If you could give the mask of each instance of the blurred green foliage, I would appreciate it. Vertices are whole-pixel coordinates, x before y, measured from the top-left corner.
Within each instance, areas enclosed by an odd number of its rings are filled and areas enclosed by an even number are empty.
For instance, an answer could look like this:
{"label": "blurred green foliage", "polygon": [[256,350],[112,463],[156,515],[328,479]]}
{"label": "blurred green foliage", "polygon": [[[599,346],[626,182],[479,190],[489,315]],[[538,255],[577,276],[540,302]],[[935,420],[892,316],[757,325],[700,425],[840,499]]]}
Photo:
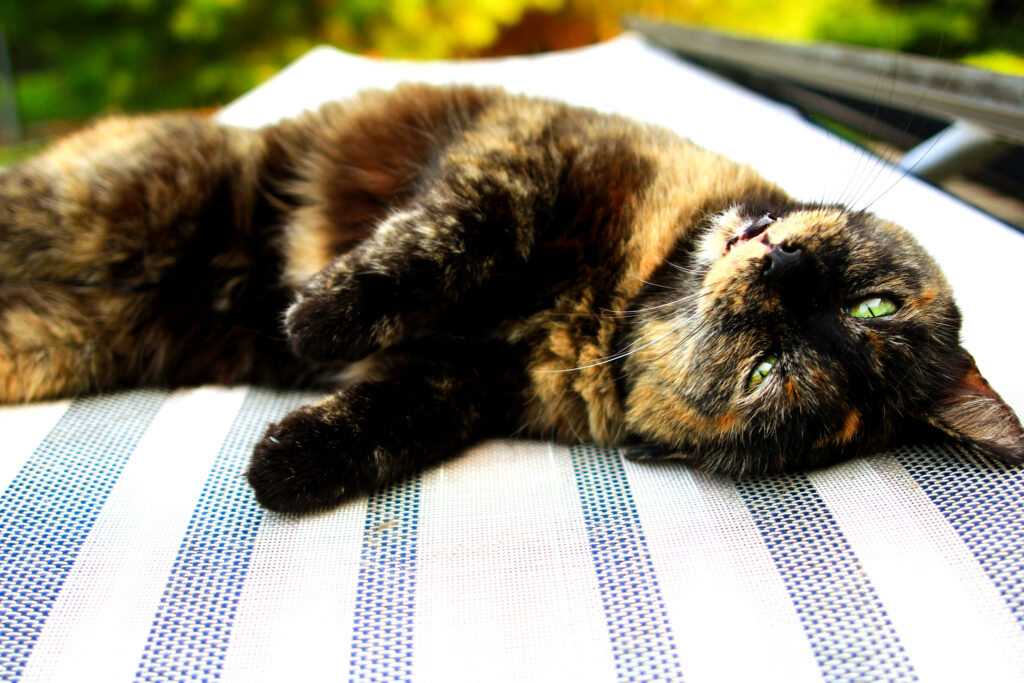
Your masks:
{"label": "blurred green foliage", "polygon": [[597,36],[616,32],[621,14],[641,13],[674,20],[724,27],[751,34],[798,40],[832,40],[960,59],[978,52],[977,64],[1012,70],[1024,66],[1024,26],[1014,22],[1019,0],[778,0],[769,4],[759,0],[400,0],[82,0],[12,0],[0,16],[0,29],[5,33],[14,70],[16,102],[20,119],[26,123],[84,119],[103,111],[217,106],[249,89],[316,44],[327,43],[350,51],[394,57],[429,58],[470,55],[493,43],[503,28],[515,24],[527,10],[569,12],[600,27]]}
{"label": "blurred green foliage", "polygon": [[670,20],[675,19],[760,37],[799,41],[830,41],[914,53],[947,59],[960,59],[975,52],[997,49],[1024,56],[1024,16],[1020,0],[775,0],[771,3],[760,0],[568,0],[574,4],[588,7],[592,14],[612,19],[623,12],[639,13]]}
{"label": "blurred green foliage", "polygon": [[239,95],[318,43],[328,43],[350,51],[399,57],[428,58],[470,53],[493,42],[502,26],[514,23],[526,8],[556,9],[562,0],[359,0],[294,2],[273,0],[18,0],[0,16],[0,29],[6,32],[15,74],[15,90],[20,117],[26,122],[59,119],[81,119],[109,109],[137,110],[214,106]]}

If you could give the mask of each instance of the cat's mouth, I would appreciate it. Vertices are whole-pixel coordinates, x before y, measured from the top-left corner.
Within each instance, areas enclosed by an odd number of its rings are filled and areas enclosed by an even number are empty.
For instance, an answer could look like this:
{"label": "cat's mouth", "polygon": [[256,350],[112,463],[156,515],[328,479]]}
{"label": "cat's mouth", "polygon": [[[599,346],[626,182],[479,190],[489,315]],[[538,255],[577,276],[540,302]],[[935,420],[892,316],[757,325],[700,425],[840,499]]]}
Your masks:
{"label": "cat's mouth", "polygon": [[769,250],[774,245],[768,240],[767,228],[779,219],[770,213],[753,220],[748,223],[735,235],[726,242],[725,255],[736,249],[740,248],[749,243],[757,243],[763,246],[765,250]]}
{"label": "cat's mouth", "polygon": [[766,250],[770,249],[773,245],[768,238],[767,233],[762,232],[761,234],[750,238],[739,236],[734,237],[727,242],[726,250],[726,254],[740,248],[749,243],[758,243],[764,246]]}

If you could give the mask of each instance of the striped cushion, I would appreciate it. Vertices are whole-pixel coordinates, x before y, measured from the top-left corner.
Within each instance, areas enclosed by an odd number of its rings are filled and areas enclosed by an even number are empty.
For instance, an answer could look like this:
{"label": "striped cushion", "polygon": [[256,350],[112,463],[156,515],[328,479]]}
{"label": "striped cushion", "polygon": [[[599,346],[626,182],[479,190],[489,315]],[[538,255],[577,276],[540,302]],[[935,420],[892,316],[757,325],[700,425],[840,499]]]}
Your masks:
{"label": "striped cushion", "polygon": [[[588,681],[1007,681],[1024,679],[1024,515],[1022,475],[946,447],[904,449],[817,472],[737,481],[704,475],[670,463],[629,463],[613,450],[494,440],[402,484],[324,514],[303,518],[265,513],[254,504],[242,476],[251,447],[267,424],[313,396],[242,387],[175,391],[145,390],[0,410],[0,680],[7,681]],[[789,113],[628,38],[584,52],[479,65],[417,65],[370,61],[321,50],[224,112],[224,120],[251,125],[368,83],[386,85],[402,78],[488,80],[658,119],[738,156],[746,155],[797,187],[839,171],[806,162],[823,144],[821,136]],[[1024,252],[1021,238],[918,182],[899,181],[878,165],[869,173],[881,189],[832,185],[834,192],[875,195],[926,241],[947,268],[967,310],[966,338],[986,374],[1019,410],[1023,375],[994,290],[1022,292],[1015,264]],[[735,125],[738,106],[778,132],[768,137]],[[851,174],[851,157],[835,153],[836,165]],[[665,87],[668,78],[680,79],[677,93]]]}

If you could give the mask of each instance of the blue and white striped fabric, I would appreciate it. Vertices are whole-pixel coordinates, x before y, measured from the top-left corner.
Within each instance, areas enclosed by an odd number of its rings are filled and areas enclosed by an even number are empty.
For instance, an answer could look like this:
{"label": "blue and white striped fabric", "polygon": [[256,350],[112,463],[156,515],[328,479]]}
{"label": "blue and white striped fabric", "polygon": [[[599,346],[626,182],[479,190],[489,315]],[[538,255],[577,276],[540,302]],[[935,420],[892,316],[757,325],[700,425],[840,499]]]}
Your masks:
{"label": "blue and white striped fabric", "polygon": [[263,426],[309,396],[256,389],[204,388],[173,393],[142,391],[2,411],[0,425],[34,434],[39,441],[18,443],[23,466],[6,470],[0,603],[0,678],[5,681],[398,680],[812,681],[1021,680],[1024,670],[1021,475],[944,448],[925,453],[909,448],[816,473],[741,480],[717,479],[676,466],[627,462],[616,451],[525,442],[488,442],[444,466],[332,512],[305,519],[262,512],[249,495],[240,473]]}
{"label": "blue and white striped fabric", "polygon": [[[261,429],[310,396],[244,387],[170,391],[151,390],[0,409],[0,680],[57,683],[67,681],[506,681],[1023,681],[1024,671],[1024,471],[1004,469],[948,447],[908,448],[816,472],[736,481],[708,476],[670,463],[632,463],[605,449],[495,440],[390,489],[309,518],[270,514],[255,506],[241,474]],[[802,196],[882,194],[834,180],[864,163],[790,114],[628,38],[589,50],[539,58],[484,63],[415,65],[367,60],[320,50],[224,112],[224,120],[250,126],[364,85],[386,86],[401,79],[487,81],[653,119],[758,165]],[[875,209],[915,229],[949,272],[966,313],[965,339],[988,378],[1020,412],[1024,408],[1019,350],[1001,331],[1006,311],[998,293],[1024,291],[1016,264],[1024,254],[1024,238],[909,178],[883,194]],[[888,189],[894,176],[876,164],[871,180]],[[776,132],[768,137],[746,125],[751,116]]]}

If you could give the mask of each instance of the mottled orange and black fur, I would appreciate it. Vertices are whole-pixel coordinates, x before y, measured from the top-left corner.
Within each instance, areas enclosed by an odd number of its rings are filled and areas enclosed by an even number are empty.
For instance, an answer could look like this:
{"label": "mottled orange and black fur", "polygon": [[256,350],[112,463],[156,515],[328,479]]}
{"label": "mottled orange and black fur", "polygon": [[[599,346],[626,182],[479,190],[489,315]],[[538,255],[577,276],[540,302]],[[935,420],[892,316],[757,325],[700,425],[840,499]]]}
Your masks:
{"label": "mottled orange and black fur", "polygon": [[[1015,415],[987,384],[959,343],[960,316],[946,281],[932,260],[904,230],[864,212],[796,202],[757,173],[654,126],[489,89],[404,86],[392,92],[373,92],[258,131],[226,127],[190,114],[107,120],[0,176],[0,401],[17,402],[137,385],[254,382],[293,386],[329,383],[334,394],[273,424],[257,447],[247,475],[260,502],[273,509],[300,511],[326,507],[446,458],[479,439],[517,434],[626,446],[634,457],[678,457],[708,470],[738,474],[817,466],[939,431],[1009,463],[1024,459],[1024,433]],[[852,305],[879,296],[889,308],[873,319],[851,315]],[[751,380],[758,366],[770,369],[761,382]]]}

